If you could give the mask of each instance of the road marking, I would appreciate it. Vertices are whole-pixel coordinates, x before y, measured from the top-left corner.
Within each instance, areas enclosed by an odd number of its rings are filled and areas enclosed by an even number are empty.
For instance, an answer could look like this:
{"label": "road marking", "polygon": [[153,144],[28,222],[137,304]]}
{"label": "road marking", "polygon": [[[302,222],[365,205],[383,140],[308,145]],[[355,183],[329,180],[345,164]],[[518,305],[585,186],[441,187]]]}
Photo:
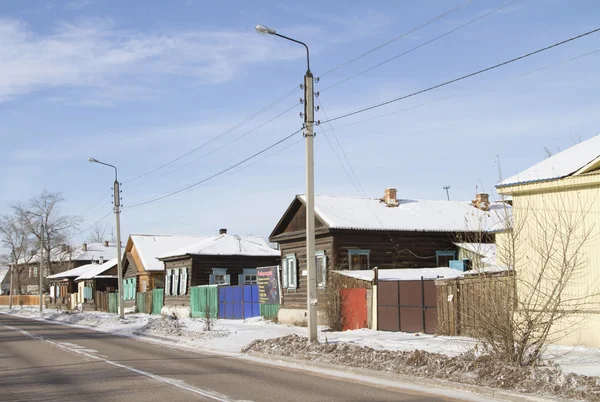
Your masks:
{"label": "road marking", "polygon": [[70,352],[76,353],[91,359],[97,360],[147,377],[159,382],[168,384],[173,386],[212,400],[220,402],[241,402],[230,398],[227,396],[213,391],[192,386],[187,384],[183,381],[164,377],[155,374],[106,359],[90,352],[98,352],[92,349],[87,349],[78,345],[66,342],[59,343],[43,337],[15,327],[6,325],[1,325],[5,328],[16,331],[31,338],[48,343],[54,346]]}

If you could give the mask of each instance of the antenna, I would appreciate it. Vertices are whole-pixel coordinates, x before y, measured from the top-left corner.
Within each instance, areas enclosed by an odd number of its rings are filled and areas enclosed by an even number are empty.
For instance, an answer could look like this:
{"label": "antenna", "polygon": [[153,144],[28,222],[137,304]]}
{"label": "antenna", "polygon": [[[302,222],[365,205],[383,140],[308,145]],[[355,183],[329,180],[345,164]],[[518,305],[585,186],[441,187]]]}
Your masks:
{"label": "antenna", "polygon": [[443,189],[446,191],[447,197],[448,202],[450,200],[449,193],[449,189],[452,187],[449,185],[445,185],[447,186],[443,186]]}

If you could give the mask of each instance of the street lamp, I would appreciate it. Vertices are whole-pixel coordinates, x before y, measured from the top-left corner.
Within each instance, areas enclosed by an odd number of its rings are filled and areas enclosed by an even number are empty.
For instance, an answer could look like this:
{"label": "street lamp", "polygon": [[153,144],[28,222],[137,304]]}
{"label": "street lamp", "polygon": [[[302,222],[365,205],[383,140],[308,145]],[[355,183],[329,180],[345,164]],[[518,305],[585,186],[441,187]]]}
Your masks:
{"label": "street lamp", "polygon": [[307,62],[307,69],[304,79],[304,101],[305,109],[304,118],[306,145],[306,185],[307,191],[306,212],[307,274],[307,281],[308,287],[307,291],[308,337],[309,342],[318,342],[317,325],[317,289],[315,245],[314,210],[314,151],[313,146],[314,134],[313,130],[314,120],[314,101],[313,76],[310,70],[309,47],[304,43],[280,34],[274,29],[261,25],[256,25],[255,30],[260,34],[265,34],[277,36],[290,41],[303,45],[306,50]]}
{"label": "street lamp", "polygon": [[116,218],[117,238],[117,251],[118,273],[118,283],[119,305],[119,310],[120,318],[124,318],[124,306],[122,285],[123,279],[121,249],[120,222],[120,193],[118,177],[118,172],[116,166],[102,162],[94,158],[91,157],[87,160],[91,163],[96,163],[114,168],[115,173],[114,190],[113,188],[114,196],[114,210]]}

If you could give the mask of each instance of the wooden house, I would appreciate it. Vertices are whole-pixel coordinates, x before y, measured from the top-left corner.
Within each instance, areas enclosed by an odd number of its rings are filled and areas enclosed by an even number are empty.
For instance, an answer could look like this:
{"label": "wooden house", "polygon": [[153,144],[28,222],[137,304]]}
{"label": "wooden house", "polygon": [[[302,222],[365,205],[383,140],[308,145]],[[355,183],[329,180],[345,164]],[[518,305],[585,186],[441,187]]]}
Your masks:
{"label": "wooden house", "polygon": [[[318,289],[323,290],[327,285],[330,270],[366,270],[374,268],[422,268],[449,267],[449,261],[458,258],[456,242],[466,238],[476,238],[481,242],[493,242],[493,234],[487,234],[484,228],[492,226],[501,218],[499,214],[506,206],[488,202],[487,194],[479,194],[475,200],[470,202],[452,201],[397,199],[395,189],[386,189],[383,199],[336,196],[315,196],[316,273]],[[306,319],[306,215],[305,196],[297,195],[277,224],[270,236],[269,241],[279,243],[282,261],[281,272],[283,295],[283,304],[279,314],[279,321],[291,323],[302,321]]]}
{"label": "wooden house", "polygon": [[[203,239],[208,236],[177,235],[153,235],[133,234],[129,236],[125,249],[123,261],[123,288],[127,290],[128,294],[125,298],[124,305],[127,308],[135,306],[135,293],[140,292],[149,292],[156,288],[164,288],[164,264],[155,258],[159,256],[174,250],[194,244]],[[134,293],[130,298],[129,293]],[[128,291],[133,288],[133,292]]]}
{"label": "wooden house", "polygon": [[164,281],[165,297],[164,307],[172,309],[184,307],[187,311],[190,301],[190,287],[194,286],[214,284],[221,285],[257,284],[256,268],[263,266],[272,266],[281,264],[279,251],[272,248],[263,238],[254,236],[236,236],[228,235],[226,229],[221,229],[219,235],[209,237],[189,246],[168,253],[159,257],[165,267]]}
{"label": "wooden house", "polygon": [[118,288],[118,266],[116,258],[101,264],[95,264],[86,266],[85,270],[74,280],[77,286],[77,297],[78,303],[83,303],[95,301],[96,292],[103,292],[105,293],[116,292]]}
{"label": "wooden house", "polygon": [[87,264],[73,269],[56,274],[48,276],[50,301],[51,304],[62,304],[58,301],[70,295],[78,292],[75,280],[77,278],[81,275],[86,272],[87,269],[100,264]]}

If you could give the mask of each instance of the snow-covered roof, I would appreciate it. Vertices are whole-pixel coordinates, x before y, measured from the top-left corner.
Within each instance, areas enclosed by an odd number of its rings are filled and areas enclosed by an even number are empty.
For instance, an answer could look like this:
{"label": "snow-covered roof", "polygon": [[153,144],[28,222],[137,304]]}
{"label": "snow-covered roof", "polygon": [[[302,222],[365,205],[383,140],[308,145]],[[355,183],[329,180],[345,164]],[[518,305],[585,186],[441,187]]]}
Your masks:
{"label": "snow-covered roof", "polygon": [[[501,221],[507,210],[512,209],[501,203],[491,203],[489,211],[483,211],[477,208],[467,201],[398,199],[398,207],[389,207],[379,199],[344,196],[333,196],[317,195],[315,199],[315,213],[328,227],[342,229],[383,230],[416,231],[452,232],[465,231],[484,231]],[[298,198],[305,204],[305,196],[299,194]]]}
{"label": "snow-covered roof", "polygon": [[270,247],[266,240],[261,237],[255,236],[242,236],[222,234],[204,239],[192,245],[178,249],[168,253],[163,254],[158,257],[160,259],[189,255],[232,255],[255,256],[279,256],[281,252]]}
{"label": "snow-covered roof", "polygon": [[98,264],[88,264],[76,268],[59,273],[47,276],[48,279],[60,279],[64,278],[75,277],[74,278],[79,276],[86,272],[89,268],[94,266],[98,266]]}
{"label": "snow-covered roof", "polygon": [[[378,269],[378,281],[407,281],[425,279],[450,278],[454,278],[463,276],[464,272],[445,267],[438,268],[391,269]],[[339,274],[357,279],[368,281],[374,281],[374,270],[345,270],[343,271],[333,271]]]}
{"label": "snow-covered roof", "polygon": [[175,235],[142,235],[136,234],[130,236],[131,239],[146,271],[164,271],[164,264],[160,261],[156,259],[157,257],[181,248],[189,246],[211,236]]}
{"label": "snow-covered roof", "polygon": [[497,187],[501,187],[505,186],[557,179],[572,175],[582,169],[595,164],[600,156],[600,134],[592,138],[575,145],[550,157],[519,173],[500,182]]}
{"label": "snow-covered roof", "polygon": [[496,244],[492,243],[453,243],[458,247],[478,255],[482,257],[482,262],[487,263],[485,264],[495,265],[496,261]]}
{"label": "snow-covered roof", "polygon": [[86,280],[92,279],[99,276],[103,276],[101,274],[117,265],[117,260],[116,258],[106,262],[102,264],[94,264],[86,266],[87,268],[82,274],[75,279],[75,281]]}
{"label": "snow-covered roof", "polygon": [[[117,249],[116,244],[111,244],[107,247],[102,243],[88,243],[85,250],[83,249],[83,245],[76,246],[72,245],[65,248],[61,247],[57,247],[52,250],[51,257],[53,262],[76,261],[98,261],[102,259],[105,261],[117,257]],[[27,262],[32,263],[39,262],[39,254],[37,254]]]}
{"label": "snow-covered roof", "polygon": [[9,267],[5,266],[0,266],[0,282],[2,282],[5,278],[9,271]]}

